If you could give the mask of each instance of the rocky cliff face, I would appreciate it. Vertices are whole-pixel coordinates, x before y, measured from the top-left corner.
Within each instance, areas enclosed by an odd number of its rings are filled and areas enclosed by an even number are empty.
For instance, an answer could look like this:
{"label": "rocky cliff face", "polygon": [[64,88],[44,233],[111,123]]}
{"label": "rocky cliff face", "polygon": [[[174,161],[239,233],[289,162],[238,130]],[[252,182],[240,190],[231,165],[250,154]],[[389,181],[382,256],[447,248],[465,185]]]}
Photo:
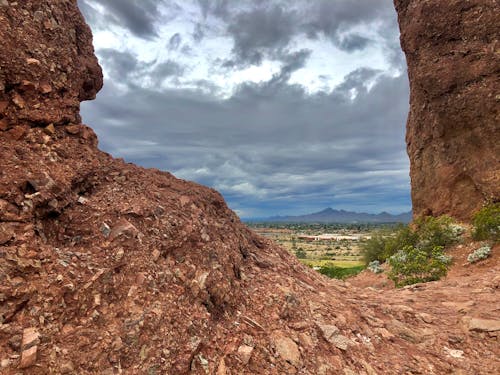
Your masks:
{"label": "rocky cliff face", "polygon": [[[309,374],[494,373],[499,364],[495,299],[500,280],[495,274],[451,282],[438,288],[431,285],[383,293],[374,289],[357,289],[342,281],[331,281],[300,264],[282,248],[253,234],[236,217],[217,192],[157,170],[148,170],[117,160],[97,149],[97,138],[91,129],[81,124],[78,112],[79,101],[93,97],[101,84],[101,74],[92,50],[90,32],[83,22],[75,0],[0,1],[0,65],[1,69],[0,188],[0,373],[5,374],[253,374]],[[475,302],[469,301],[469,291],[474,290]]]}
{"label": "rocky cliff face", "polygon": [[12,125],[23,123],[34,126],[46,126],[50,124],[80,123],[79,108],[81,101],[93,99],[102,86],[102,74],[93,51],[90,30],[72,0],[50,1],[52,0],[26,1],[16,2],[3,0],[0,5],[0,129],[4,130]]}
{"label": "rocky cliff face", "polygon": [[438,1],[396,0],[395,4],[398,13],[401,32],[401,43],[407,58],[411,92],[410,102],[411,106],[407,126],[407,142],[410,159],[413,208],[415,215],[434,215],[447,214],[466,220],[486,201],[498,201],[500,197],[500,64],[500,5],[498,1],[473,0],[448,0]]}

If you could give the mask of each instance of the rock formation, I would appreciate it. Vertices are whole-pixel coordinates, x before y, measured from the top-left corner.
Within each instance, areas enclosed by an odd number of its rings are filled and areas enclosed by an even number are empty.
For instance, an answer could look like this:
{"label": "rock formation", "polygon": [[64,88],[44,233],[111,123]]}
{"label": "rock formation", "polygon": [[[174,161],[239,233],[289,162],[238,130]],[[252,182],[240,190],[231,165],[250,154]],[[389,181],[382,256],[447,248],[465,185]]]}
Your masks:
{"label": "rock formation", "polygon": [[[493,373],[499,366],[498,328],[495,290],[499,287],[500,279],[484,270],[484,277],[453,280],[438,287],[431,284],[382,294],[374,289],[357,289],[342,281],[331,281],[300,264],[287,251],[249,231],[227,207],[219,193],[199,185],[177,179],[168,173],[140,168],[99,151],[94,131],[79,122],[78,101],[94,97],[103,80],[91,47],[91,34],[83,22],[75,0],[0,0],[1,123],[0,134],[0,368],[1,374],[227,374],[310,374]],[[470,301],[470,290],[481,303]]]}
{"label": "rock formation", "polygon": [[398,13],[401,32],[401,43],[407,59],[410,84],[410,111],[407,126],[407,142],[411,165],[411,179],[414,215],[437,215],[446,214],[466,220],[486,202],[500,200],[500,42],[500,6],[498,1],[472,0],[421,1],[417,0],[396,0],[395,5]]}

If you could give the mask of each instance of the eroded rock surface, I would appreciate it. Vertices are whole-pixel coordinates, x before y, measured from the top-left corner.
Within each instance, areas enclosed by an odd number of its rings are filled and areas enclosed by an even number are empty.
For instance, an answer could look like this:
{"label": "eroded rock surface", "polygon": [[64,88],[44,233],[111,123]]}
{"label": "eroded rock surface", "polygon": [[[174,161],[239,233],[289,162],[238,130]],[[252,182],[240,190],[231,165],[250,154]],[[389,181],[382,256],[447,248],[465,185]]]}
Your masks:
{"label": "eroded rock surface", "polygon": [[500,200],[500,41],[500,3],[496,1],[474,0],[444,0],[440,1],[396,0],[395,4],[399,17],[402,46],[407,58],[411,92],[410,102],[411,106],[407,126],[407,142],[411,165],[411,176],[413,209],[415,215],[433,215],[448,214],[466,221],[485,201]]}
{"label": "eroded rock surface", "polygon": [[[374,289],[359,289],[339,281],[331,281],[298,263],[285,249],[257,236],[243,225],[217,192],[157,170],[148,170],[115,159],[97,149],[97,138],[91,129],[79,122],[78,101],[91,98],[100,87],[101,75],[92,51],[91,36],[78,11],[75,1],[0,1],[0,54],[2,86],[0,93],[3,103],[0,149],[0,373],[4,374],[189,374],[361,374],[446,373],[493,374],[499,367],[497,318],[498,306],[498,277],[493,274],[443,286],[437,282],[424,287],[384,293]],[[40,92],[42,77],[53,88],[58,86],[63,72],[69,79],[59,90]],[[25,79],[35,85],[29,95],[19,87]],[[466,312],[456,308],[456,302],[469,306]],[[467,293],[476,293],[472,307]],[[62,28],[52,34],[50,27]],[[74,39],[71,30],[79,30]],[[460,290],[460,299],[452,291]]]}
{"label": "eroded rock surface", "polygon": [[23,123],[39,126],[80,122],[79,109],[80,101],[93,99],[102,86],[102,74],[93,50],[90,30],[76,6],[74,0],[35,0],[12,1],[2,0],[0,4],[0,121],[0,129]]}

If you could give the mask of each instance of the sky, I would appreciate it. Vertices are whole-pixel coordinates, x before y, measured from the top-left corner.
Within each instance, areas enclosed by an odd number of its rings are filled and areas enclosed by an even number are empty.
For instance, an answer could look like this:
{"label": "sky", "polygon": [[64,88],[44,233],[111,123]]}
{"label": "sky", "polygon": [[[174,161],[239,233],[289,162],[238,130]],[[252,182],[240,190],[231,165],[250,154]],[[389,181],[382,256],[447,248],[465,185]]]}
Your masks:
{"label": "sky", "polygon": [[221,192],[232,209],[243,218],[312,213],[328,207],[370,213],[386,212],[399,213],[411,210],[409,168],[404,139],[409,96],[405,59],[400,48],[396,13],[390,0],[77,0],[94,34],[94,44],[105,78],[104,88],[94,101],[82,103],[83,121],[93,127],[99,137],[101,149],[130,162],[171,172],[178,177],[207,185]]}

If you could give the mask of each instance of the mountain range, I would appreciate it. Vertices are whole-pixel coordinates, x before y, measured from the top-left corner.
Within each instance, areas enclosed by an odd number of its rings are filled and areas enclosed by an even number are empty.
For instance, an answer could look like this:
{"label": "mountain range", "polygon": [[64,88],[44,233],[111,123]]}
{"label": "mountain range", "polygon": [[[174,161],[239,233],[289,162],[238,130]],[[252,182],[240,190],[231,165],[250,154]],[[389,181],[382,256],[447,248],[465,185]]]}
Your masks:
{"label": "mountain range", "polygon": [[412,220],[412,212],[406,212],[401,214],[395,215],[386,212],[382,212],[378,214],[360,213],[341,210],[336,210],[332,208],[327,208],[323,210],[315,213],[296,216],[277,216],[266,218],[250,220],[254,222],[279,222],[302,223],[393,223],[397,222],[408,223]]}

